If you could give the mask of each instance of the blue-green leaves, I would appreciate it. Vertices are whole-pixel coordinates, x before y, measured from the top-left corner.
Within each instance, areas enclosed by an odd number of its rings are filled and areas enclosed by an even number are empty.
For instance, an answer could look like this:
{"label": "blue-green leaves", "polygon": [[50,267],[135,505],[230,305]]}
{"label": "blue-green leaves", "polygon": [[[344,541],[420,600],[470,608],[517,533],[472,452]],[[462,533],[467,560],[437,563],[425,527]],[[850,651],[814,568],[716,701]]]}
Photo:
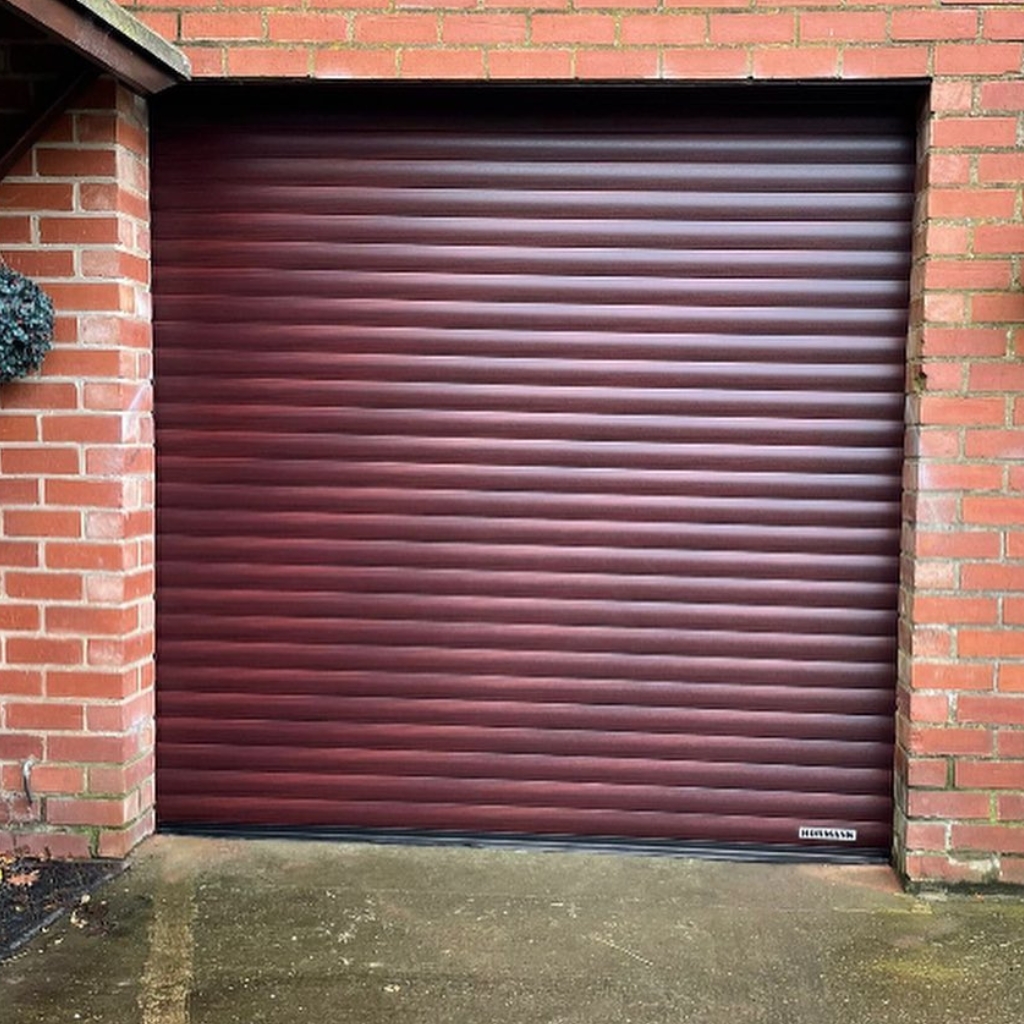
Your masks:
{"label": "blue-green leaves", "polygon": [[54,325],[54,311],[52,301],[34,282],[8,267],[0,265],[0,383],[23,377],[39,366],[52,344]]}

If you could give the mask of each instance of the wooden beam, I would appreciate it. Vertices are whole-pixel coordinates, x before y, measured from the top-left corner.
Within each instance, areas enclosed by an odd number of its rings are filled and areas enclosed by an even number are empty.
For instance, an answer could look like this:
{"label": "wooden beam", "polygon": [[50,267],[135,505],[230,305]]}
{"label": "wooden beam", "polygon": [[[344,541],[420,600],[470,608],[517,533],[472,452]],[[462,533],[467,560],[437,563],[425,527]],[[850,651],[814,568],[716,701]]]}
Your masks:
{"label": "wooden beam", "polygon": [[[189,77],[188,63],[176,48],[148,31],[126,12],[114,5],[92,2],[81,5],[72,0],[0,0],[0,4],[71,48],[102,69],[112,74],[142,94],[154,94]],[[98,18],[94,11],[99,7],[108,12],[110,20]]]}

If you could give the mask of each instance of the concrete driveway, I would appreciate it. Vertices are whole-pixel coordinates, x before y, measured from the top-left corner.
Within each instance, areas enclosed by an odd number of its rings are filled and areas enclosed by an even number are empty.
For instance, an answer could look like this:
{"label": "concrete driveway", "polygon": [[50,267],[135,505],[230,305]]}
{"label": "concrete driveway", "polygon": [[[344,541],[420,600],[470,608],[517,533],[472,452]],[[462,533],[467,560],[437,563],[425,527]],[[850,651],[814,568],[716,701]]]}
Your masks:
{"label": "concrete driveway", "polygon": [[1024,1019],[1024,898],[909,897],[884,868],[759,865],[639,856],[158,837],[146,844],[127,873],[104,888],[72,921],[53,927],[0,969],[0,1019],[5,1024],[97,1022],[116,1024],[253,1024],[260,1022],[467,1024],[833,1024],[1020,1024]]}

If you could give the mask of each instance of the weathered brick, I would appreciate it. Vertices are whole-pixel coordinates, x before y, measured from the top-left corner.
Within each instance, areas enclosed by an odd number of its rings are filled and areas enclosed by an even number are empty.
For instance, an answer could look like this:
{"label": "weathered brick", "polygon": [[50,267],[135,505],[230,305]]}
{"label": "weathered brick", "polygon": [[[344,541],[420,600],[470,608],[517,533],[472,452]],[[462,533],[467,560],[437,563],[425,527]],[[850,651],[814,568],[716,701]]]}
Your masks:
{"label": "weathered brick", "polygon": [[527,36],[527,22],[525,14],[467,14],[460,13],[446,15],[442,23],[442,38],[444,42],[456,45],[468,44],[472,45],[525,44]]}
{"label": "weathered brick", "polygon": [[998,691],[1008,693],[1024,693],[1024,664],[1004,663],[998,666]]}
{"label": "weathered brick", "polygon": [[916,790],[909,793],[908,801],[908,813],[917,818],[970,819],[988,819],[991,812],[991,799],[986,793],[945,790]]}
{"label": "weathered brick", "polygon": [[[978,255],[991,254],[1017,254],[1024,250],[1024,226],[1013,225],[979,224],[974,228],[974,250]],[[1007,307],[1011,309],[1024,308],[1021,304]]]}
{"label": "weathered brick", "polygon": [[265,46],[229,48],[226,55],[228,73],[233,76],[253,77],[305,76],[309,71],[311,59],[309,54],[305,49]]}
{"label": "weathered brick", "polygon": [[340,43],[348,41],[350,37],[350,22],[347,16],[330,13],[272,13],[267,16],[268,34],[269,39],[274,42],[317,43]]}
{"label": "weathered brick", "polygon": [[915,598],[913,605],[913,617],[915,622],[956,624],[961,623],[990,623],[995,624],[998,620],[998,602],[996,598],[924,596],[920,595]]}
{"label": "weathered brick", "polygon": [[366,50],[331,50],[317,50],[314,56],[315,74],[318,78],[360,79],[393,78],[397,72],[397,51],[392,49]]}
{"label": "weathered brick", "polygon": [[814,43],[821,42],[880,42],[885,40],[888,16],[884,11],[865,11],[861,12],[841,11],[830,11],[826,12],[804,12],[799,15],[799,37],[802,42]]}
{"label": "weathered brick", "polygon": [[978,14],[974,11],[943,10],[939,11],[914,9],[893,11],[891,25],[891,39],[898,41],[967,40],[974,38],[978,31]]}
{"label": "weathered brick", "polygon": [[620,23],[620,37],[623,44],[628,46],[661,45],[676,46],[703,42],[706,32],[706,24],[704,16],[692,14],[635,14],[623,16]]}
{"label": "weathered brick", "polygon": [[544,13],[534,15],[532,19],[531,38],[534,43],[560,43],[565,44],[610,43],[614,41],[616,28],[615,19],[608,15],[588,13],[584,14],[553,14]]}
{"label": "weathered brick", "polygon": [[913,666],[911,680],[914,687],[929,690],[941,689],[955,692],[965,690],[991,690],[993,685],[994,671],[992,664],[951,663],[917,660]]}
{"label": "weathered brick", "polygon": [[915,727],[911,732],[909,748],[911,753],[931,756],[943,754],[984,756],[991,754],[994,746],[994,738],[991,731],[983,728],[934,727]]}
{"label": "weathered brick", "polygon": [[762,78],[805,79],[838,77],[839,51],[836,47],[823,46],[817,47],[782,49],[765,48],[754,50],[752,64],[754,77]]}
{"label": "weathered brick", "polygon": [[993,111],[1017,111],[1024,110],[1024,81],[1016,80],[986,82],[981,84],[980,89],[981,105],[984,110]]}
{"label": "weathered brick", "polygon": [[796,20],[791,12],[775,14],[748,13],[711,13],[709,21],[709,40],[713,44],[787,43],[795,40]]}
{"label": "weathered brick", "polygon": [[633,52],[598,50],[579,50],[576,57],[576,73],[579,78],[602,80],[657,78],[659,65],[657,53],[651,51]]}
{"label": "weathered brick", "polygon": [[950,44],[937,46],[934,61],[935,73],[941,75],[1000,75],[1020,72],[1022,60],[1024,56],[1024,46],[1018,43],[974,43],[970,44]]}
{"label": "weathered brick", "polygon": [[[27,703],[11,701],[6,704],[6,719],[9,727],[15,729],[55,731],[79,731],[84,727],[84,710],[81,704],[73,703],[53,703],[39,702]],[[56,646],[58,642],[48,641],[51,646]]]}
{"label": "weathered brick", "polygon": [[1017,126],[1015,118],[1005,117],[975,118],[945,118],[936,120],[932,127],[932,144],[938,147],[960,148],[965,147],[980,147],[991,148],[1003,146],[1008,147],[1015,147]]}
{"label": "weathered brick", "polygon": [[[925,270],[924,286],[929,288],[980,289],[1005,289],[1010,286],[1013,275],[1013,266],[1009,259],[951,260],[928,260]],[[964,217],[970,215],[971,193],[964,194],[959,191],[942,192],[932,189],[930,202],[934,204],[933,215],[938,216]],[[1008,198],[1015,200],[1013,193],[999,191],[995,196],[998,205],[1002,207]],[[981,205],[986,205],[983,197]]]}
{"label": "weathered brick", "polygon": [[550,50],[509,49],[488,51],[487,58],[490,76],[496,79],[514,79],[537,80],[570,78],[572,74],[573,59],[571,50],[554,49]]}
{"label": "weathered brick", "polygon": [[953,824],[951,831],[951,843],[954,850],[968,850],[1019,853],[1024,853],[1024,827],[1008,825]]}
{"label": "weathered brick", "polygon": [[415,79],[481,79],[485,77],[483,50],[466,50],[452,51],[437,49],[405,49],[401,55],[401,77]]}
{"label": "weathered brick", "polygon": [[215,12],[183,13],[181,17],[181,39],[186,40],[258,40],[264,38],[263,18],[259,12]]}
{"label": "weathered brick", "polygon": [[439,42],[439,18],[433,14],[411,14],[389,15],[357,15],[354,21],[353,30],[353,39],[362,43],[395,45],[420,43],[421,44]]}
{"label": "weathered brick", "polygon": [[987,184],[1003,184],[1014,185],[1024,177],[1024,154],[1017,152],[1003,153],[981,154],[978,158],[978,177],[981,182]]}
{"label": "weathered brick", "polygon": [[844,47],[842,54],[843,77],[850,79],[884,79],[919,78],[927,75],[930,63],[930,51],[924,47],[883,48],[875,46],[858,48],[854,47]]}
{"label": "weathered brick", "polygon": [[663,53],[663,74],[668,78],[709,80],[710,79],[730,79],[747,77],[748,55],[744,49],[735,48],[720,50],[679,49],[666,49]]}
{"label": "weathered brick", "polygon": [[931,758],[913,757],[908,759],[906,766],[906,784],[911,787],[925,787],[942,788],[947,785],[949,775],[948,758]]}
{"label": "weathered brick", "polygon": [[1024,18],[1019,10],[985,10],[984,15],[984,24],[983,38],[997,40],[1024,40]]}
{"label": "weathered brick", "polygon": [[[959,697],[957,707],[957,717],[960,722],[992,725],[1024,725],[1024,697],[994,695],[966,694]],[[1017,776],[1024,789],[1024,774]],[[1024,765],[1020,765],[1019,770],[1024,773]]]}
{"label": "weathered brick", "polygon": [[961,629],[958,639],[958,650],[963,657],[995,659],[1006,658],[1024,658],[1024,632],[1009,631],[994,629],[987,630],[973,629]]}

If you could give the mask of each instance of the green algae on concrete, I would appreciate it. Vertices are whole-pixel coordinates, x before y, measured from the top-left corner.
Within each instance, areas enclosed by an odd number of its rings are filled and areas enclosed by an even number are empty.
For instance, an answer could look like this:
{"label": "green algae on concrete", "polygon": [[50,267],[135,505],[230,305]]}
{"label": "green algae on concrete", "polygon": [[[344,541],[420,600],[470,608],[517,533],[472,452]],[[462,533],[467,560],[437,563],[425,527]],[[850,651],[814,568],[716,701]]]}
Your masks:
{"label": "green algae on concrete", "polygon": [[67,1021],[168,1024],[292,1024],[298,1021],[408,1024],[798,1024],[840,1021],[858,1024],[1020,1024],[1024,1019],[1024,904],[1012,899],[928,898],[901,893],[887,869],[762,865],[620,855],[261,841],[239,842],[162,837],[147,843],[131,871],[106,889],[108,928],[95,934],[68,926],[52,930],[0,973],[3,1024]]}

